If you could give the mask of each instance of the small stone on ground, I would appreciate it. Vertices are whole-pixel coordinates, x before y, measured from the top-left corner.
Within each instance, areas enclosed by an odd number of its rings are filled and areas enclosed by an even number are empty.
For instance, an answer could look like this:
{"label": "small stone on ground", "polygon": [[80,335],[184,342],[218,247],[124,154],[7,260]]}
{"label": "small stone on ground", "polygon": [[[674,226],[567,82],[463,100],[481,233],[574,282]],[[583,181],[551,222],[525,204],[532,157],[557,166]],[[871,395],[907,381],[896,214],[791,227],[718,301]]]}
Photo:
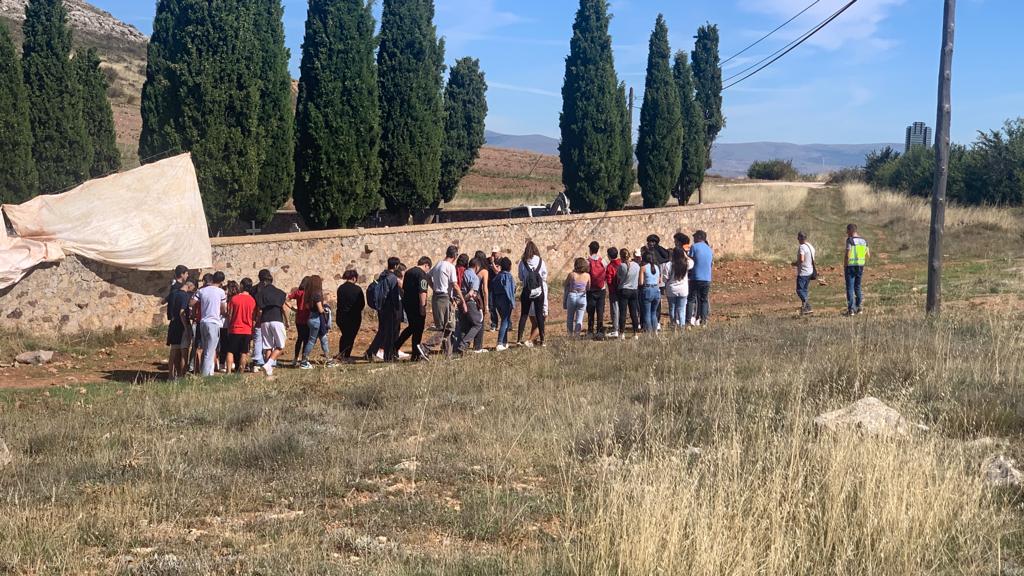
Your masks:
{"label": "small stone on ground", "polygon": [[20,354],[16,357],[16,362],[21,364],[36,365],[41,365],[46,364],[52,361],[54,353],[53,351],[40,351],[27,352]]}
{"label": "small stone on ground", "polygon": [[820,415],[814,420],[814,424],[820,429],[835,432],[844,431],[857,432],[873,436],[892,437],[907,437],[917,430],[927,430],[925,426],[911,424],[899,412],[873,397],[866,397],[846,407]]}

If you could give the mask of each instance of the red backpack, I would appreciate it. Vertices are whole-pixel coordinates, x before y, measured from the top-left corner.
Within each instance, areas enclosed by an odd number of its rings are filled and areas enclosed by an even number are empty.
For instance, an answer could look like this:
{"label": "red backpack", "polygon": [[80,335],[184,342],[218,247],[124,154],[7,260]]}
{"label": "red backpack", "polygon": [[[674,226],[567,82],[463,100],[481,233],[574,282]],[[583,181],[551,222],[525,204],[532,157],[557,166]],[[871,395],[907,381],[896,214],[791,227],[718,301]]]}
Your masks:
{"label": "red backpack", "polygon": [[605,289],[606,285],[606,268],[603,262],[600,258],[597,259],[589,258],[589,271],[591,279],[591,290],[595,291]]}

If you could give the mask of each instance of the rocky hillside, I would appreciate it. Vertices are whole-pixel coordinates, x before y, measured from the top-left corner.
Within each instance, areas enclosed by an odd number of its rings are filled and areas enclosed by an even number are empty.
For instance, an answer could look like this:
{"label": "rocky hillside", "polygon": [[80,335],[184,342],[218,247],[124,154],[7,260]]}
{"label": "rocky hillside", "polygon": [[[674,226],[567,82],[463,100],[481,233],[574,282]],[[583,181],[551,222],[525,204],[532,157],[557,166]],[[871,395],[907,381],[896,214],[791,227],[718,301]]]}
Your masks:
{"label": "rocky hillside", "polygon": [[[137,164],[136,152],[141,124],[139,109],[141,91],[145,76],[147,37],[135,28],[120,21],[110,14],[80,0],[64,0],[75,47],[96,47],[104,62],[103,67],[110,83],[109,95],[111,100],[118,132],[118,142],[127,167]],[[22,37],[21,30],[27,0],[0,0],[0,22],[8,26],[16,43],[20,45]]]}

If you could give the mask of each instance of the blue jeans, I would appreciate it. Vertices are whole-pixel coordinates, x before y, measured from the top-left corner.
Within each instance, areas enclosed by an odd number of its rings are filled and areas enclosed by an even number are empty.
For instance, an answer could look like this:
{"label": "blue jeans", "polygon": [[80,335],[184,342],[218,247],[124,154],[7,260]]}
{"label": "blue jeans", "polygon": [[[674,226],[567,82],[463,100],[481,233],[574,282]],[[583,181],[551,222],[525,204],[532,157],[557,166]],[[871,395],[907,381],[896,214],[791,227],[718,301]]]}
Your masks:
{"label": "blue jeans", "polygon": [[498,326],[498,344],[503,345],[508,345],[508,333],[511,327],[512,302],[496,302],[492,310],[492,315],[496,315],[499,319]]}
{"label": "blue jeans", "polygon": [[688,296],[676,297],[678,296],[669,296],[669,311],[671,322],[674,325],[678,327],[685,327],[686,323],[686,313],[688,301]]}
{"label": "blue jeans", "polygon": [[220,338],[221,326],[220,322],[215,320],[205,320],[200,323],[199,328],[202,334],[203,353],[201,369],[202,376],[212,376],[214,373],[217,354],[217,349]]}
{"label": "blue jeans", "polygon": [[322,316],[318,315],[311,315],[308,321],[309,337],[305,344],[303,352],[303,361],[307,360],[312,352],[317,342],[319,342],[325,355],[330,359],[329,345],[326,331],[321,337],[321,324],[323,320]]}
{"label": "blue jeans", "polygon": [[587,309],[587,293],[570,292],[566,294],[567,326],[567,332],[571,335],[578,335],[581,333],[584,316]]}
{"label": "blue jeans", "polygon": [[811,277],[809,276],[798,276],[796,280],[796,292],[802,303],[807,305],[809,296],[809,288]]}
{"label": "blue jeans", "polygon": [[862,281],[864,268],[861,266],[847,266],[845,269],[845,278],[848,306],[849,312],[856,312],[860,310],[863,301],[862,288]]}
{"label": "blue jeans", "polygon": [[661,303],[661,294],[660,289],[656,286],[644,286],[642,294],[642,304],[641,309],[644,320],[644,327],[645,331],[652,334],[656,333],[659,319],[658,311]]}

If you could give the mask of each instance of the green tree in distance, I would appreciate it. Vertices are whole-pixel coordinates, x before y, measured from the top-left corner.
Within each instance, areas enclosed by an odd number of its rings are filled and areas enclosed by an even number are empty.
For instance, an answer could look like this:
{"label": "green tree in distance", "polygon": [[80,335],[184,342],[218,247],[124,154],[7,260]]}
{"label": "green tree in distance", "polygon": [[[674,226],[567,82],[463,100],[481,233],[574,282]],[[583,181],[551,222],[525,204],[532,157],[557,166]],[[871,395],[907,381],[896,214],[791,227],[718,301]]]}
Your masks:
{"label": "green tree in distance", "polygon": [[487,87],[484,74],[480,69],[479,60],[467,57],[457,61],[452,68],[445,92],[445,118],[444,147],[442,155],[439,201],[447,203],[453,200],[458,189],[459,183],[468,172],[479,155],[479,150],[485,142],[485,122],[487,111],[486,91]]}
{"label": "green tree in distance", "polygon": [[645,208],[658,208],[664,206],[678,180],[682,158],[683,126],[679,94],[671,66],[671,54],[668,39],[668,29],[663,16],[659,14],[650,39],[646,83],[637,144],[638,176]]}
{"label": "green tree in distance", "polygon": [[692,68],[695,80],[697,100],[703,112],[706,133],[704,141],[706,162],[706,167],[711,168],[711,153],[713,145],[720,131],[725,127],[726,121],[722,113],[722,78],[719,51],[719,33],[717,25],[707,24],[699,28],[694,50],[692,54]]}
{"label": "green tree in distance", "polygon": [[706,167],[705,135],[704,118],[700,105],[696,100],[693,75],[685,52],[680,51],[675,54],[673,74],[680,97],[683,131],[682,161],[680,174],[673,193],[681,206],[687,204],[695,191],[703,185]]}
{"label": "green tree in distance", "polygon": [[20,203],[29,199],[38,193],[38,178],[32,154],[32,134],[29,119],[28,103],[19,59],[15,47],[5,26],[0,25],[0,159],[0,203]]}
{"label": "green tree in distance", "polygon": [[311,0],[309,7],[302,56],[296,124],[297,128],[295,155],[296,175],[294,193],[296,207],[308,225],[315,228],[351,227],[357,224],[380,205],[380,107],[375,58],[375,21],[372,13],[373,3],[362,0]]}
{"label": "green tree in distance", "polygon": [[84,53],[80,53],[76,59],[82,100],[82,113],[93,151],[93,157],[89,172],[90,177],[95,178],[104,176],[117,172],[121,167],[120,151],[117,146],[113,115],[107,95],[108,82],[100,67],[101,61],[97,52],[93,47]]}

